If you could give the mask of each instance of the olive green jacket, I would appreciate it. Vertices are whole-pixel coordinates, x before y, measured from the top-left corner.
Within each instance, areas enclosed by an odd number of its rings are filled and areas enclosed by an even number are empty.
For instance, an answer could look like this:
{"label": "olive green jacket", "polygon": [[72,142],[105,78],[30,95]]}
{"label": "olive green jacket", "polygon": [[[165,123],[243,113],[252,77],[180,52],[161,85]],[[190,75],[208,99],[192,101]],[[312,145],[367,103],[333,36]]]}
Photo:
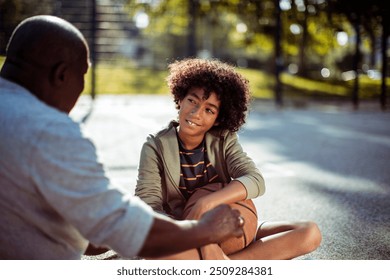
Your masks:
{"label": "olive green jacket", "polygon": [[[180,191],[178,187],[180,176],[179,147],[176,132],[177,122],[173,121],[167,127],[154,135],[150,135],[142,147],[135,195],[139,197],[156,211],[176,217],[181,217],[186,200]],[[238,141],[237,134],[216,128],[212,128],[206,135],[206,146],[208,157],[211,163],[215,168],[220,180],[225,183],[229,183],[232,179],[240,181],[245,187],[247,192],[247,198],[251,199],[262,195],[265,191],[264,179],[252,160],[243,150]]]}

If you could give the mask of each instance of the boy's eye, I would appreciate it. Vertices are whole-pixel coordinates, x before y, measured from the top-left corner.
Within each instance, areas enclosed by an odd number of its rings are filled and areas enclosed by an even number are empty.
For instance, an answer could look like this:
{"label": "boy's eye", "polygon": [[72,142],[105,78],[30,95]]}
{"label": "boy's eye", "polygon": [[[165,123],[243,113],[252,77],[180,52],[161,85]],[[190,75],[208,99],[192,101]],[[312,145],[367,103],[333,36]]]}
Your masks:
{"label": "boy's eye", "polygon": [[215,114],[215,112],[214,111],[210,109],[206,109],[207,112],[211,114]]}

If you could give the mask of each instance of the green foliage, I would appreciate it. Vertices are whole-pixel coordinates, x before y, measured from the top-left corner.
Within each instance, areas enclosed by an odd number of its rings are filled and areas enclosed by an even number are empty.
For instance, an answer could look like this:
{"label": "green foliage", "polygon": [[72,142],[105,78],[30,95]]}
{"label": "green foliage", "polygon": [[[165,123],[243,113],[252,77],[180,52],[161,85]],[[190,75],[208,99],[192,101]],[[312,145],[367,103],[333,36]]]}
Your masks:
{"label": "green foliage", "polygon": [[[308,29],[311,39],[312,37],[311,43],[309,46],[318,56],[322,57],[329,53],[329,51],[333,49],[337,49],[338,47],[335,41],[336,37],[334,33],[334,30],[326,27],[326,18],[324,13],[321,14],[308,20]],[[323,24],[318,24],[320,20]]]}
{"label": "green foliage", "polygon": [[188,8],[188,1],[176,0],[171,0],[169,1],[159,1],[154,4],[141,1],[128,1],[127,9],[131,18],[135,19],[136,15],[140,13],[146,13],[149,17],[149,25],[142,31],[145,36],[157,37],[166,34],[181,36],[186,35],[189,18],[186,16]]}

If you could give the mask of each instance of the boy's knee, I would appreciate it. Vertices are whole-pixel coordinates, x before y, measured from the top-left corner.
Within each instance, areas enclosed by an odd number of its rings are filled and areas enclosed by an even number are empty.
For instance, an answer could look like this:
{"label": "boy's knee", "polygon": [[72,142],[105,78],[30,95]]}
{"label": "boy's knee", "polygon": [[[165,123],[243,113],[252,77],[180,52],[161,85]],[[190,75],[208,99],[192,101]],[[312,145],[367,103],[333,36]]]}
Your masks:
{"label": "boy's knee", "polygon": [[305,233],[305,240],[306,240],[305,244],[307,245],[307,249],[309,252],[313,251],[320,246],[320,244],[322,240],[322,235],[320,230],[317,224],[313,222],[304,222],[302,226]]}

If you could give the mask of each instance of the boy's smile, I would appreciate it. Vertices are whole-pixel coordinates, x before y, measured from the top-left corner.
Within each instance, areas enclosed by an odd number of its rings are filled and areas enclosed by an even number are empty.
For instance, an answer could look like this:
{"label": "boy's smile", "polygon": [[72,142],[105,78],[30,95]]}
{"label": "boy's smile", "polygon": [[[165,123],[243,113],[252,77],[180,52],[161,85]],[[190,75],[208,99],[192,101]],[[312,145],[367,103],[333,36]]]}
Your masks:
{"label": "boy's smile", "polygon": [[199,126],[199,125],[195,123],[188,120],[186,120],[189,125],[194,126]]}
{"label": "boy's smile", "polygon": [[205,100],[204,93],[204,89],[196,87],[198,88],[191,88],[183,100],[179,101],[180,110],[179,111],[179,136],[186,148],[192,148],[197,143],[199,144],[203,139],[205,133],[215,125],[217,125],[216,120],[218,116],[220,105],[220,101],[215,93],[211,91],[209,98]]}

